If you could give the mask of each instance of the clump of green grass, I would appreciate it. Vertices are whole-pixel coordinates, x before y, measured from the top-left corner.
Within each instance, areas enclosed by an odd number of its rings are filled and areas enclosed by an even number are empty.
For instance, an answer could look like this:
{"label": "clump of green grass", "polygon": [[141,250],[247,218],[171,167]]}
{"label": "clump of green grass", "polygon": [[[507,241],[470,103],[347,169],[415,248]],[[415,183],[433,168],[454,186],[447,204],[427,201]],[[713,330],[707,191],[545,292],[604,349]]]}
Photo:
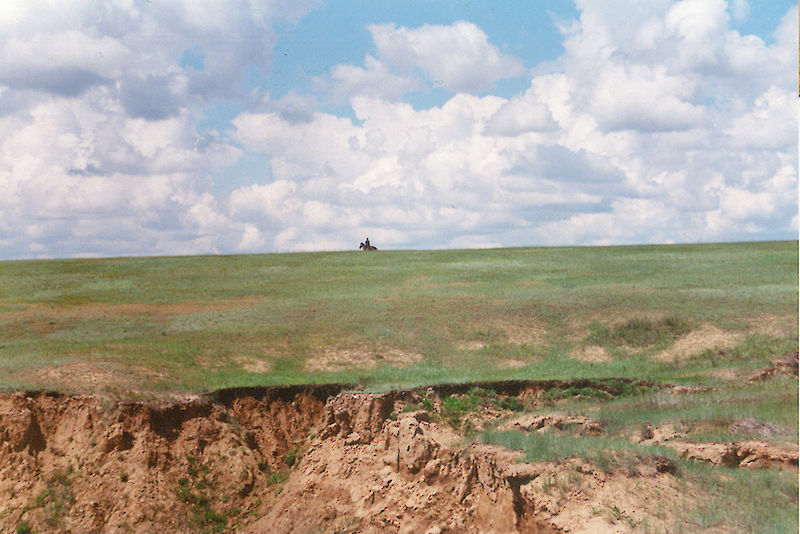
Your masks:
{"label": "clump of green grass", "polygon": [[798,518],[797,496],[798,492],[797,470],[766,469],[762,470],[742,469],[723,469],[698,462],[681,461],[681,471],[683,479],[693,484],[697,492],[703,495],[702,499],[687,496],[683,506],[676,506],[676,520],[672,532],[686,533],[710,530],[722,532],[755,532],[774,533],[793,532],[797,530]]}
{"label": "clump of green grass", "polygon": [[207,476],[210,470],[208,466],[199,462],[198,458],[189,455],[187,471],[189,476],[178,479],[178,486],[175,491],[179,499],[191,506],[192,517],[195,524],[199,527],[215,533],[224,531],[227,525],[227,518],[213,509],[206,490],[213,489],[214,484],[211,479]]}
{"label": "clump of green grass", "polygon": [[[454,428],[463,428],[463,418],[470,414],[478,412],[484,407],[490,407],[514,411],[520,411],[524,408],[522,404],[517,398],[498,396],[494,390],[477,387],[472,387],[464,394],[446,396],[441,401],[441,417]],[[429,409],[433,409],[433,402],[426,398],[428,403]]]}
{"label": "clump of green grass", "polygon": [[645,423],[656,425],[671,423],[682,427],[701,429],[697,435],[689,434],[687,439],[725,441],[744,438],[741,434],[731,430],[731,425],[738,421],[749,420],[786,430],[786,434],[778,433],[770,438],[780,440],[797,439],[798,413],[796,409],[798,398],[796,377],[778,376],[769,381],[746,384],[737,383],[719,386],[713,389],[692,392],[676,393],[667,388],[654,389],[632,397],[621,396],[584,411],[602,422],[608,432],[620,435]]}
{"label": "clump of green grass", "polygon": [[639,382],[614,379],[607,379],[593,384],[583,385],[570,385],[566,387],[552,387],[541,394],[540,398],[545,401],[554,402],[563,399],[590,400],[606,400],[621,397],[628,397],[638,395],[650,389],[648,385]]}
{"label": "clump of green grass", "polygon": [[453,395],[444,397],[441,402],[442,408],[442,417],[452,426],[456,428],[460,426],[462,418],[469,414],[477,411],[482,401],[481,397],[473,393],[468,393],[464,395]]}
{"label": "clump of green grass", "polygon": [[677,317],[672,316],[655,320],[643,318],[633,318],[619,326],[612,328],[596,322],[590,326],[591,332],[586,339],[587,343],[603,346],[607,345],[616,346],[625,345],[633,347],[644,347],[659,344],[668,343],[689,332],[693,329],[690,323]]}

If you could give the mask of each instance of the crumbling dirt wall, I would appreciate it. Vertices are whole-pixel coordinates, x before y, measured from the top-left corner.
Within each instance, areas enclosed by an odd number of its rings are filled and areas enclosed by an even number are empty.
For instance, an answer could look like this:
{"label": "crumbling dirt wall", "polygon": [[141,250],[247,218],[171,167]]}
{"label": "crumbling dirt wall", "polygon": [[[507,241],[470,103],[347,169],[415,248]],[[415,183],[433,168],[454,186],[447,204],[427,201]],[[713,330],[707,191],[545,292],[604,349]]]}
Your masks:
{"label": "crumbling dirt wall", "polygon": [[12,532],[21,522],[41,532],[108,532],[151,531],[167,527],[174,531],[216,530],[237,520],[259,500],[259,492],[272,496],[266,489],[270,481],[265,475],[279,470],[286,452],[304,444],[314,423],[318,421],[329,391],[273,389],[239,397],[222,391],[218,401],[199,396],[176,402],[151,403],[129,402],[110,404],[89,396],[71,396],[50,392],[22,392],[0,395],[0,528]]}
{"label": "crumbling dirt wall", "polygon": [[[518,496],[519,474],[509,477],[499,472],[485,451],[450,449],[443,444],[459,437],[432,424],[423,413],[397,415],[396,404],[414,396],[414,391],[339,394],[347,385],[328,385],[316,387],[248,388],[224,390],[171,402],[112,402],[94,397],[37,391],[0,394],[0,529],[8,532],[25,525],[38,532],[149,532],[166,529],[173,532],[219,531],[284,532],[311,529],[425,531],[444,516],[451,522],[441,526],[450,531],[468,531],[481,524],[496,532],[531,531],[536,522],[527,520]],[[445,386],[458,392],[463,385]],[[517,393],[525,389],[512,384]]]}
{"label": "crumbling dirt wall", "polygon": [[[450,385],[375,393],[353,392],[350,385],[304,386],[230,389],[168,402],[114,402],[96,397],[37,391],[0,394],[0,531],[71,532],[390,532],[498,532],[596,532],[608,527],[615,532],[633,532],[637,520],[654,515],[659,502],[674,502],[685,490],[673,475],[674,464],[632,466],[627,473],[605,473],[576,458],[563,463],[520,464],[518,453],[467,441],[445,421],[441,408],[447,395],[465,395],[477,387],[493,391],[494,406],[485,406],[479,417],[489,421],[512,416],[498,401],[514,399],[532,408],[543,392],[590,387],[614,396],[627,388],[650,384],[616,379],[605,381],[521,381]],[[510,421],[528,432],[541,427],[578,424],[588,433],[602,433],[603,428],[588,418],[541,415]],[[797,465],[796,451],[787,458],[751,448],[741,465]],[[659,437],[657,429],[638,441]]]}

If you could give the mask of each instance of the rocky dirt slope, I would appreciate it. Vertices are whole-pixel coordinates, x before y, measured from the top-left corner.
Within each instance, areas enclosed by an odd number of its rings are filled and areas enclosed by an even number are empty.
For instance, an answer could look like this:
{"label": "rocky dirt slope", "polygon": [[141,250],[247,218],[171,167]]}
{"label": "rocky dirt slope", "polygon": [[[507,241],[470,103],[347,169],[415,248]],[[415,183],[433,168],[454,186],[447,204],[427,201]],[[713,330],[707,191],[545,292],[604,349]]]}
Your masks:
{"label": "rocky dirt slope", "polygon": [[[688,490],[674,476],[674,465],[663,459],[643,460],[623,473],[606,473],[582,461],[530,464],[519,463],[519,454],[496,447],[468,442],[440,417],[439,397],[462,394],[469,385],[444,385],[437,388],[376,393],[344,392],[347,385],[307,387],[243,388],[169,402],[113,402],[89,396],[72,396],[51,392],[19,392],[0,395],[0,527],[3,532],[414,532],[630,532],[646,515],[650,526],[658,527],[658,508]],[[509,382],[491,385],[500,400],[512,398],[531,407],[544,389],[583,383]],[[529,430],[561,425],[584,425],[587,433],[602,432],[601,425],[580,416],[566,421],[541,416],[516,421]],[[470,424],[478,429],[483,421],[513,415],[501,401]],[[415,409],[422,400],[433,403],[430,411]],[[594,383],[593,387],[613,390],[613,385]],[[756,454],[760,448],[751,444],[746,454]],[[786,461],[797,466],[797,452]]]}

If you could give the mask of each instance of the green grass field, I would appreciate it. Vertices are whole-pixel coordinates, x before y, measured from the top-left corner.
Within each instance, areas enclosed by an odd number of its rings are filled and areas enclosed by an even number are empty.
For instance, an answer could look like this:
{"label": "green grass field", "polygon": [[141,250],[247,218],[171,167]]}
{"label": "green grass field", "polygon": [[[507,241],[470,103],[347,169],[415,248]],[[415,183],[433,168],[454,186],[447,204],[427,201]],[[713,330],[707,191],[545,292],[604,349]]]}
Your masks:
{"label": "green grass field", "polygon": [[[527,378],[628,377],[703,384],[755,370],[797,347],[798,242],[582,248],[526,248],[483,250],[349,252],[0,262],[0,388],[47,388],[128,396],[144,396],[245,385],[349,381],[373,389],[481,379]],[[701,344],[682,348],[681,340],[691,345],[693,331]],[[703,334],[711,332],[715,341],[703,346]]]}

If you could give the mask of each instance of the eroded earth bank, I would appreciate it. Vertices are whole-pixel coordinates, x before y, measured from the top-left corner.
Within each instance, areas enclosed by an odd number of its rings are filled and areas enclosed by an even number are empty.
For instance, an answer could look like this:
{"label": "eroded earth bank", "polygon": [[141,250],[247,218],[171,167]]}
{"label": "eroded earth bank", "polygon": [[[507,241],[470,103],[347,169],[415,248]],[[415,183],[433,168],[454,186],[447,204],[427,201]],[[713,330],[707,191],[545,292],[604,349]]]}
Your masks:
{"label": "eroded earth bank", "polygon": [[[603,425],[586,417],[524,413],[541,406],[542,394],[589,388],[611,395],[633,383],[618,381],[516,382],[453,385],[379,393],[355,392],[345,385],[231,389],[175,401],[121,402],[42,391],[0,394],[0,526],[3,532],[492,532],[630,532],[645,522],[652,531],[669,531],[672,521],[669,504],[694,495],[691,483],[679,479],[673,459],[645,455],[620,467],[598,466],[579,458],[523,464],[521,453],[480,442],[480,430],[492,424],[533,433],[570,428],[572,433],[602,435]],[[634,441],[671,445],[680,455],[718,464],[797,469],[797,448],[775,449],[757,441],[728,444],[688,444],[672,429],[646,428]],[[457,411],[458,402],[478,398],[472,409]]]}

